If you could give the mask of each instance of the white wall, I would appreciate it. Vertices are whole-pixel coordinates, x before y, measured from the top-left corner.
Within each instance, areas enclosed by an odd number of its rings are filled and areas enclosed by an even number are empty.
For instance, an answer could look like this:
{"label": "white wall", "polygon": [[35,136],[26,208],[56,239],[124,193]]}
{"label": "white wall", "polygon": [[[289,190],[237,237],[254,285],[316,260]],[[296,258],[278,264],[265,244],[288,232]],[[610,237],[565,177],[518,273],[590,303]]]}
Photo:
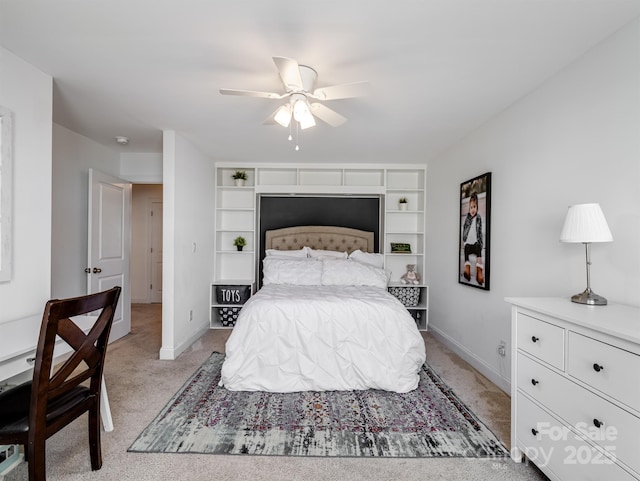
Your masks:
{"label": "white wall", "polygon": [[120,177],[135,183],[162,183],[162,154],[155,153],[122,152],[120,156]]}
{"label": "white wall", "polygon": [[150,303],[151,299],[149,286],[151,282],[150,274],[151,266],[150,262],[151,258],[149,250],[151,232],[149,210],[152,200],[162,200],[163,194],[163,186],[158,184],[134,184],[132,190],[132,209],[131,222],[132,226],[131,233],[131,283],[131,300],[135,303]]}
{"label": "white wall", "polygon": [[[163,335],[160,359],[174,359],[209,328],[209,285],[212,278],[214,230],[212,208],[215,199],[214,162],[200,152],[186,140],[172,131],[165,131],[163,137],[163,176],[164,180],[163,205]],[[193,320],[189,320],[189,311],[193,311]]]}
{"label": "white wall", "polygon": [[50,247],[51,231],[51,174],[52,112],[52,79],[0,46],[0,104],[14,113],[13,212],[13,276],[9,282],[0,282],[0,323],[35,315],[41,317],[43,308],[50,295],[51,251]]}
{"label": "white wall", "polygon": [[[613,244],[594,244],[592,250],[591,285],[594,291],[614,301],[640,306],[640,219],[638,203],[640,174],[640,21],[635,21],[598,46],[526,97],[480,128],[438,159],[428,164],[427,281],[431,286],[430,329],[495,382],[508,390],[510,360],[498,357],[496,350],[499,340],[510,341],[510,309],[503,299],[507,296],[560,296],[568,298],[586,287],[584,248],[581,244],[563,244],[558,241],[567,208],[572,203],[600,202],[614,237]],[[491,251],[491,292],[458,285],[459,183],[489,170],[493,176]]]}
{"label": "white wall", "polygon": [[86,293],[86,275],[83,270],[87,267],[88,193],[88,174],[90,167],[119,178],[119,152],[115,149],[110,149],[68,129],[57,124],[53,124],[53,180],[52,213],[53,223],[51,240],[52,262],[52,296],[60,298],[82,295]]}

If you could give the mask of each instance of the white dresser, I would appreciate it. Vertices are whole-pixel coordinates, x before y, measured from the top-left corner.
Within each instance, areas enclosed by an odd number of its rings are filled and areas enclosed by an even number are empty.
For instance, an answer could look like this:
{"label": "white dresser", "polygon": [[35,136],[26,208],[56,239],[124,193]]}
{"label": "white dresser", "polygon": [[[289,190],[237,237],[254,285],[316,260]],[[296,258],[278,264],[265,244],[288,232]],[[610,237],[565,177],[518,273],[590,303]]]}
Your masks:
{"label": "white dresser", "polygon": [[567,298],[506,298],[512,304],[511,439],[513,461],[520,462],[524,459],[534,463],[552,480],[599,480],[615,481],[640,480],[640,309],[624,305],[590,306],[573,303]]}

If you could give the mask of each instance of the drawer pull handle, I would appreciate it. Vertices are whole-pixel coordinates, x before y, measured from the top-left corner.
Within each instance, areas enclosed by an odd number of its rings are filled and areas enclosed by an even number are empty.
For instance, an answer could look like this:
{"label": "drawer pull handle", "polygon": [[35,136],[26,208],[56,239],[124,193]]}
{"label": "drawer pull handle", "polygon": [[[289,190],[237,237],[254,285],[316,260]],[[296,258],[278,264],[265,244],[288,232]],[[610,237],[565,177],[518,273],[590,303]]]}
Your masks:
{"label": "drawer pull handle", "polygon": [[539,339],[538,337],[534,336],[531,337],[532,342],[534,342],[534,343],[538,341]]}
{"label": "drawer pull handle", "polygon": [[35,357],[31,357],[26,359],[26,362],[32,364],[30,363],[34,363],[36,359]]}
{"label": "drawer pull handle", "polygon": [[594,418],[593,421],[594,426],[598,428],[602,427],[604,424],[604,422],[600,421],[599,420]]}
{"label": "drawer pull handle", "polygon": [[535,379],[532,379],[531,382],[534,387],[536,385],[540,382]]}
{"label": "drawer pull handle", "polygon": [[600,365],[596,363],[593,364],[593,369],[597,372],[599,372],[604,369],[604,366]]}
{"label": "drawer pull handle", "polygon": [[534,428],[533,429],[532,427],[531,432],[534,436],[537,436],[539,432],[539,431]]}

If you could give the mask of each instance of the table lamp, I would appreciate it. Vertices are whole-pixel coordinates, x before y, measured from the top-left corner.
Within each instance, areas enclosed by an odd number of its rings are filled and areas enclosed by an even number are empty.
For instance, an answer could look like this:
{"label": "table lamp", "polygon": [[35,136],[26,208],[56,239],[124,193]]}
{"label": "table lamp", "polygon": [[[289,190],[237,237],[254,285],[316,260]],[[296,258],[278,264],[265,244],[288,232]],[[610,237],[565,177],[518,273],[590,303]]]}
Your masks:
{"label": "table lamp", "polygon": [[591,290],[590,283],[590,244],[594,242],[610,242],[614,240],[599,204],[595,203],[589,204],[583,204],[573,205],[569,207],[560,237],[560,242],[575,243],[582,243],[585,245],[586,261],[587,287],[584,292],[574,295],[570,298],[573,302],[591,305],[607,305],[607,299],[596,294]]}

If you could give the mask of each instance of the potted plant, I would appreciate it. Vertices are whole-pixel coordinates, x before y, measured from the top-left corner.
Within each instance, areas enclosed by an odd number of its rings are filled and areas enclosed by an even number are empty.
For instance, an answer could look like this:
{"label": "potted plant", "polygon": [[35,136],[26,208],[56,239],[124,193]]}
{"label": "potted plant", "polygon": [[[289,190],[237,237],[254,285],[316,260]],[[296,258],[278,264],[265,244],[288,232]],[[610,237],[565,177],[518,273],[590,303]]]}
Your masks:
{"label": "potted plant", "polygon": [[236,170],[236,171],[232,176],[233,180],[234,179],[236,187],[237,186],[244,186],[245,182],[247,179],[247,175],[245,171],[241,170]]}
{"label": "potted plant", "polygon": [[236,246],[238,251],[242,251],[244,246],[246,245],[246,240],[244,237],[240,236],[237,236],[234,241],[234,245]]}
{"label": "potted plant", "polygon": [[402,210],[407,210],[408,204],[408,199],[405,197],[401,197],[398,202],[399,202],[399,209]]}

